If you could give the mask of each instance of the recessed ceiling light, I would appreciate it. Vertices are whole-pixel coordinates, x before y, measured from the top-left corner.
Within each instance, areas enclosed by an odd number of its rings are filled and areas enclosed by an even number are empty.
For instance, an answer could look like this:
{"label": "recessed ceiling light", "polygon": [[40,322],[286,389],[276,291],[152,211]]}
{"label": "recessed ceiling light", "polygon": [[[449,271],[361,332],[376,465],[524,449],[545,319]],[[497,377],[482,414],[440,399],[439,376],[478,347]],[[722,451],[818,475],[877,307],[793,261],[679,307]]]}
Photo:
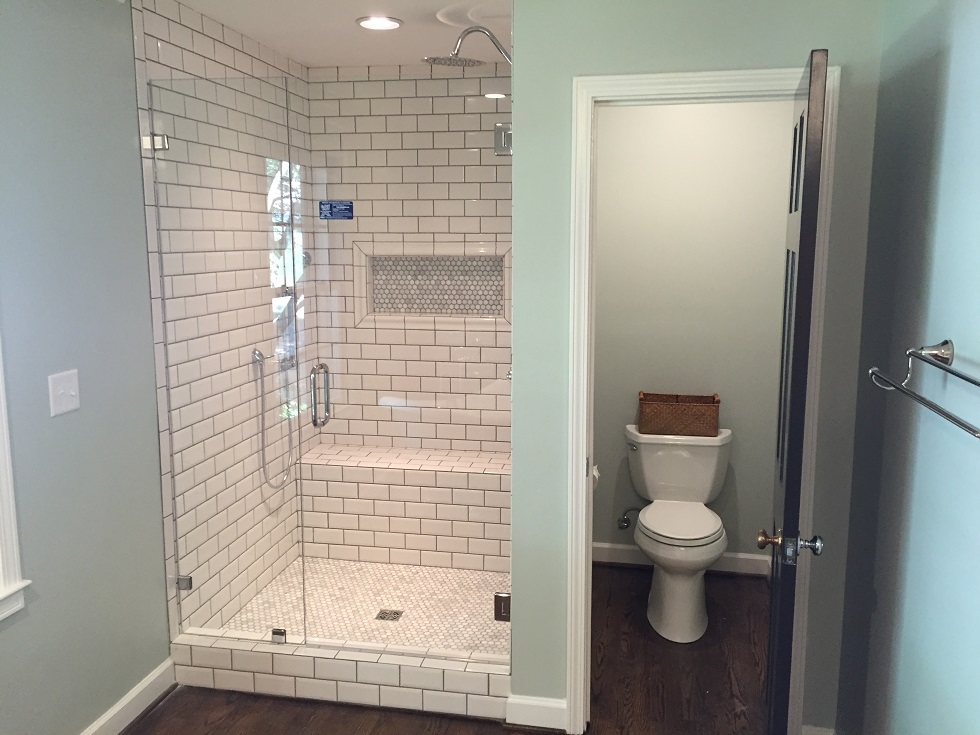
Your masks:
{"label": "recessed ceiling light", "polygon": [[372,30],[392,30],[401,26],[403,21],[396,18],[385,16],[370,16],[357,19],[357,23],[364,28]]}
{"label": "recessed ceiling light", "polygon": [[502,93],[488,93],[483,96],[489,99],[502,99],[506,97],[506,95]]}

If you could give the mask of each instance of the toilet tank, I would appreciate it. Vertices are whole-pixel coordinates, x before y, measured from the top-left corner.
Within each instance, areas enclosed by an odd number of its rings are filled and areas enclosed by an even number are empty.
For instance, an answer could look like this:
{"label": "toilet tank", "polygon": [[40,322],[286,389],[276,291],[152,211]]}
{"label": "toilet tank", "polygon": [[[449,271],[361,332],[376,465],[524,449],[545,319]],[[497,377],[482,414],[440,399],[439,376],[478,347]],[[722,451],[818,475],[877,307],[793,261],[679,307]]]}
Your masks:
{"label": "toilet tank", "polygon": [[731,429],[721,429],[716,437],[645,434],[638,433],[635,425],[627,425],[625,431],[631,480],[637,493],[648,500],[674,500],[707,503],[717,498],[726,475],[732,437]]}

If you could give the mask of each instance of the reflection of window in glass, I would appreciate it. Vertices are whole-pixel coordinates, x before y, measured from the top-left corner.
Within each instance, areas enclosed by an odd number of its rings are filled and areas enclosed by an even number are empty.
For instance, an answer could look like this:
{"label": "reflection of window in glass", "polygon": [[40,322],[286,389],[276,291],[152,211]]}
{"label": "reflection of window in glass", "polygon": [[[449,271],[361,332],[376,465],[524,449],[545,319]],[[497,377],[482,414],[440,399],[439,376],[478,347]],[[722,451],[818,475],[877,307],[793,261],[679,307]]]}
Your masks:
{"label": "reflection of window in glass", "polygon": [[301,169],[300,165],[274,159],[267,159],[266,169],[269,186],[267,194],[267,209],[270,215],[272,241],[270,249],[270,277],[272,287],[293,286],[301,279],[304,270],[303,251],[303,235],[301,227],[301,200],[302,196]]}
{"label": "reflection of window in glass", "polygon": [[295,383],[289,379],[289,371],[298,365],[298,349],[305,313],[303,296],[297,293],[296,285],[300,282],[304,271],[303,238],[301,215],[302,183],[300,166],[287,161],[269,158],[266,162],[267,188],[267,210],[270,218],[269,241],[270,283],[274,290],[271,306],[272,320],[277,338],[275,357],[278,363],[277,380],[280,395],[283,400],[282,419],[296,416],[301,409]]}
{"label": "reflection of window in glass", "polygon": [[24,607],[24,589],[30,584],[30,580],[23,580],[21,576],[13,488],[13,480],[2,366],[2,351],[0,351],[0,620],[13,614]]}

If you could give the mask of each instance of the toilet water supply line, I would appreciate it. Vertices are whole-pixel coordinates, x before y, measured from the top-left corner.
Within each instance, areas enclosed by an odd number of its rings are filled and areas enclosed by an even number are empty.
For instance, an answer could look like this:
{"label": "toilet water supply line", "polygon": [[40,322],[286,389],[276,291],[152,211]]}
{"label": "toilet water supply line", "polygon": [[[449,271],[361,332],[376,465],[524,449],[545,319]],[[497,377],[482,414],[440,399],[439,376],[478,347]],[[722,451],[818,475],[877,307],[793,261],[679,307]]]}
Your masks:
{"label": "toilet water supply line", "polygon": [[272,481],[269,476],[268,469],[266,431],[266,400],[264,387],[265,381],[265,356],[257,347],[252,350],[252,361],[257,367],[257,378],[260,401],[260,456],[263,479],[271,487],[276,490],[283,488],[289,482],[294,462],[294,448],[292,426],[287,417],[288,457],[285,471],[278,483]]}
{"label": "toilet water supply line", "polygon": [[627,514],[635,510],[639,515],[641,509],[636,507],[630,507],[623,511],[622,515],[618,518],[617,523],[619,529],[624,530],[630,528],[631,522]]}

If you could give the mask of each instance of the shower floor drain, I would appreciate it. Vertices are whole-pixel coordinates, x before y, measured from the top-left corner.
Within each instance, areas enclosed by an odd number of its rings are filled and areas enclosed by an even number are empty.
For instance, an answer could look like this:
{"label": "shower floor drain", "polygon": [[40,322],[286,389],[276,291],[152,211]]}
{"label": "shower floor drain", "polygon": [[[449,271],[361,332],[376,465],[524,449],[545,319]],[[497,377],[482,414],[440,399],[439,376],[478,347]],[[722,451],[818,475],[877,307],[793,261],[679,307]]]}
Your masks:
{"label": "shower floor drain", "polygon": [[398,621],[402,616],[404,611],[399,610],[381,609],[374,619],[388,621]]}

